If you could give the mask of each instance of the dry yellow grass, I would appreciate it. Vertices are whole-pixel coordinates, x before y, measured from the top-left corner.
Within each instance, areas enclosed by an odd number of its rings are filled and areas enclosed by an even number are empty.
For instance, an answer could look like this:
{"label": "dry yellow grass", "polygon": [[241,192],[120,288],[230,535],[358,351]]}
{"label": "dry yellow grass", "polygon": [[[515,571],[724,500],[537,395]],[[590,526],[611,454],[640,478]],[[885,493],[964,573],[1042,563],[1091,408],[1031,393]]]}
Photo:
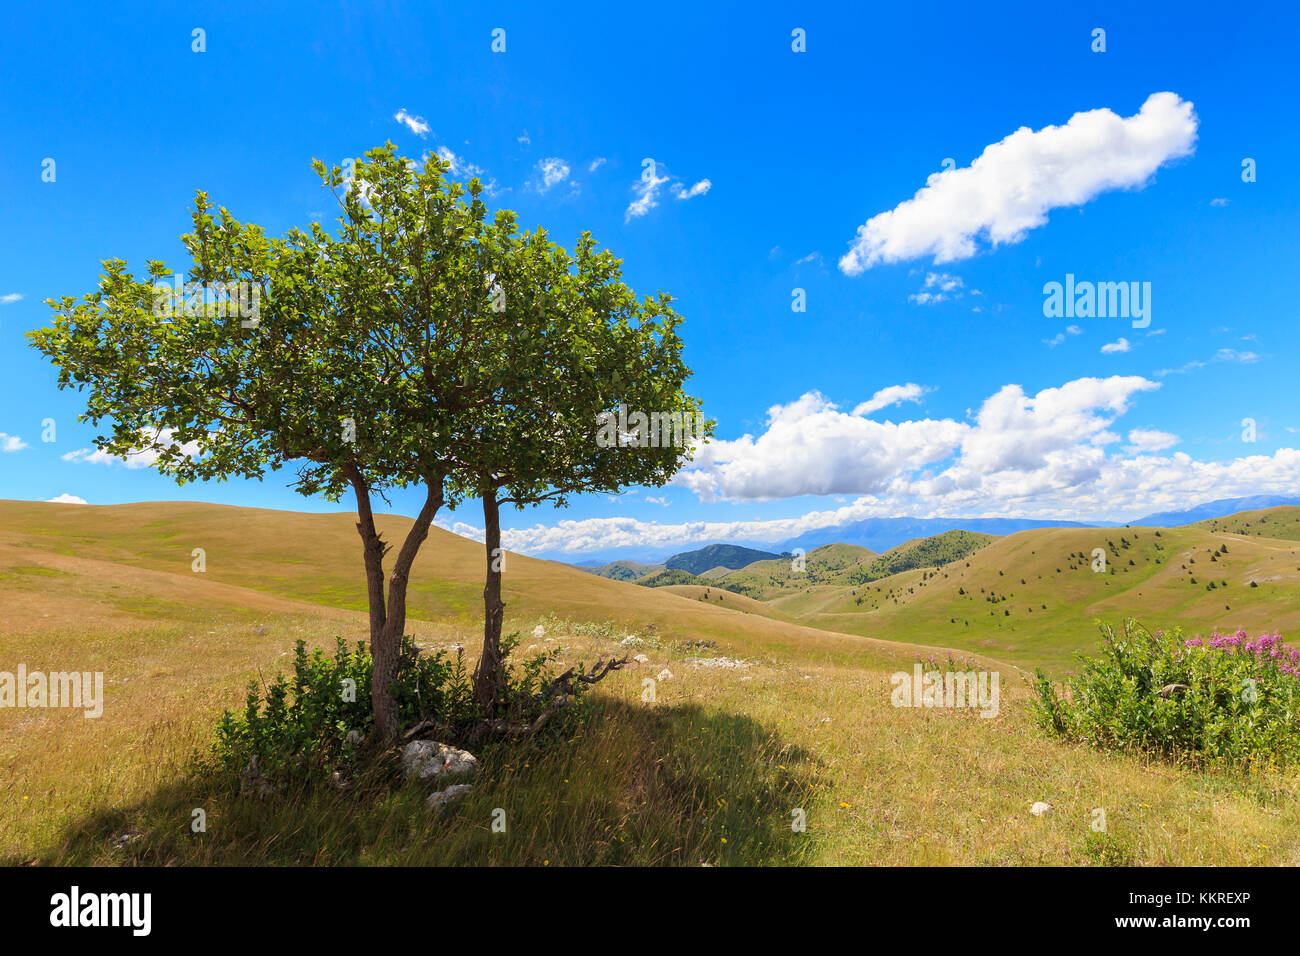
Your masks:
{"label": "dry yellow grass", "polygon": [[[512,555],[507,562],[507,629],[528,632],[541,620],[567,663],[623,651],[613,638],[638,633],[649,661],[612,675],[551,745],[487,746],[476,790],[443,817],[430,816],[416,787],[252,802],[189,772],[189,754],[206,744],[221,708],[239,706],[246,681],[284,666],[297,638],[331,649],[336,635],[360,640],[366,632],[359,551],[349,519],[181,505],[96,508],[2,503],[0,542],[0,670],[104,670],[108,702],[100,720],[61,710],[0,710],[0,860],[54,862],[534,864],[860,863],[879,864],[1082,864],[1106,859],[1148,864],[1293,864],[1300,861],[1300,780],[1294,776],[1191,772],[1044,739],[1023,714],[1024,693],[1012,667],[984,661],[974,666],[1002,672],[1001,716],[892,707],[888,674],[935,650],[813,629]],[[411,631],[424,646],[476,645],[479,548],[439,533],[416,564]],[[687,659],[726,656],[749,666],[723,669]],[[643,702],[644,681],[666,669],[653,703]],[[208,550],[208,573],[189,570],[194,546]],[[1089,830],[1096,807],[1107,813],[1104,843]],[[208,832],[189,832],[193,808],[207,811]],[[491,815],[505,809],[508,832],[492,833]],[[1027,812],[1040,799],[1055,806],[1045,818]],[[806,833],[791,829],[796,809],[806,814]]]}

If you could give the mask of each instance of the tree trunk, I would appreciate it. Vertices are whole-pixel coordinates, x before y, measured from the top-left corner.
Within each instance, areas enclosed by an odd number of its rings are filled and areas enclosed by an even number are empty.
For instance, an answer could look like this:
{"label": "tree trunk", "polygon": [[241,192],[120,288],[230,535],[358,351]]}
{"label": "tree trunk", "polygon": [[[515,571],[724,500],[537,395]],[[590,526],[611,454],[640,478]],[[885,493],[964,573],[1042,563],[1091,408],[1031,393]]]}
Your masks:
{"label": "tree trunk", "polygon": [[383,564],[388,548],[376,530],[369,495],[369,489],[359,471],[354,469],[349,476],[357,499],[358,521],[357,528],[363,542],[364,559],[367,577],[371,652],[373,657],[386,617]]}
{"label": "tree trunk", "polygon": [[499,506],[494,489],[488,489],[483,496],[487,569],[484,593],[484,644],[474,675],[474,694],[476,702],[488,718],[494,717],[498,698],[504,679],[500,645],[504,608],[501,596],[501,578],[504,555],[500,548],[500,531]]}
{"label": "tree trunk", "polygon": [[371,634],[370,647],[373,663],[371,694],[374,722],[373,739],[381,749],[396,741],[399,731],[399,717],[392,685],[398,673],[400,645],[405,631],[407,586],[411,566],[428,533],[432,520],[442,503],[441,482],[429,484],[425,504],[408,533],[394,565],[385,602],[383,562],[389,548],[376,531],[369,496],[369,490],[358,471],[350,477],[357,495],[359,521],[357,526],[363,540],[367,576]]}

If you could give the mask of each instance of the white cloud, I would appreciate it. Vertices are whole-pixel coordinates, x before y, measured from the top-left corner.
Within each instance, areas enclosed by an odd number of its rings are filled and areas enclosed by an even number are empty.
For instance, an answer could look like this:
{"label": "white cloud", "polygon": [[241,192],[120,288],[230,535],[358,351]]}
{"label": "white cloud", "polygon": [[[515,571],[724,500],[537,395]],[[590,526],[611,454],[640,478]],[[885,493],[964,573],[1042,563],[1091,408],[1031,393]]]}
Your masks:
{"label": "white cloud", "polygon": [[643,216],[658,205],[658,194],[661,188],[669,181],[670,177],[666,175],[662,176],[658,175],[656,166],[645,167],[644,173],[634,183],[632,187],[634,198],[625,211],[625,222]]}
{"label": "white cloud", "polygon": [[668,507],[670,503],[669,499],[666,497],[659,497],[647,496],[645,499],[646,502],[652,504],[660,505],[664,507]]}
{"label": "white cloud", "polygon": [[77,463],[100,464],[108,466],[123,464],[129,469],[135,470],[152,467],[159,461],[161,447],[176,447],[181,453],[191,457],[197,457],[201,451],[198,442],[179,443],[173,440],[174,429],[165,428],[160,431],[146,428],[144,436],[150,447],[132,449],[125,458],[115,457],[103,449],[83,448],[64,454],[62,460]]}
{"label": "white cloud", "polygon": [[478,178],[483,186],[485,194],[490,198],[498,195],[501,191],[495,178],[489,176],[486,170],[462,158],[445,145],[437,146],[436,153],[441,160],[449,165],[448,173],[466,179]]}
{"label": "white cloud", "polygon": [[658,205],[660,192],[665,185],[671,182],[670,190],[677,199],[684,200],[707,194],[713,185],[709,179],[702,179],[688,189],[682,182],[666,172],[664,165],[648,159],[643,162],[643,169],[641,174],[632,186],[633,199],[625,211],[625,222],[643,216]]}
{"label": "white cloud", "polygon": [[879,390],[868,400],[858,405],[853,409],[852,414],[856,416],[864,416],[883,408],[906,401],[917,402],[930,390],[914,383],[890,386]]}
{"label": "white cloud", "polygon": [[592,160],[588,167],[588,171],[594,173],[603,165],[607,162],[606,157],[597,157],[596,159]]}
{"label": "white cloud", "polygon": [[960,277],[946,273],[931,272],[926,275],[922,291],[909,295],[909,301],[923,305],[938,303],[961,297],[963,293],[964,282]]}
{"label": "white cloud", "polygon": [[398,110],[394,117],[395,120],[404,125],[413,133],[423,138],[427,137],[431,130],[430,126],[423,117],[412,115],[403,108]]}
{"label": "white cloud", "polygon": [[1024,127],[986,148],[970,166],[933,173],[914,197],[864,223],[838,265],[847,275],[856,275],[878,264],[930,257],[937,264],[969,258],[977,253],[979,238],[993,246],[1021,242],[1029,230],[1045,225],[1050,209],[1083,205],[1105,191],[1142,187],[1162,165],[1193,152],[1198,127],[1192,104],[1169,92],[1151,94],[1138,113],[1125,119],[1106,108],[1077,113],[1063,126],[1049,126],[1036,132]]}
{"label": "white cloud", "polygon": [[527,131],[525,129],[517,138],[517,142],[523,146],[527,146],[531,145],[531,139]]}
{"label": "white cloud", "polygon": [[675,183],[671,189],[676,198],[680,200],[686,200],[707,194],[713,185],[710,180],[706,178],[695,183],[688,191],[682,183]]}
{"label": "white cloud", "polygon": [[83,505],[89,504],[86,500],[80,497],[65,493],[46,500],[50,503],[61,503]]}
{"label": "white cloud", "polygon": [[1215,198],[1211,200],[1210,205],[1214,207],[1224,207],[1229,204],[1229,200],[1225,198]]}
{"label": "white cloud", "polygon": [[877,422],[864,416],[845,413],[817,392],[810,392],[793,402],[769,408],[766,431],[756,438],[748,434],[734,441],[714,441],[697,449],[693,462],[673,480],[705,499],[774,499],[809,494],[868,493],[884,489],[901,471],[939,461],[953,454],[968,426],[950,421]]}
{"label": "white cloud", "polygon": [[[1005,487],[1055,487],[1093,473],[1105,457],[1105,446],[1119,440],[1108,428],[1126,409],[1131,396],[1160,386],[1136,375],[1081,379],[1028,396],[1018,385],[1007,385],[984,401],[972,423],[928,419],[882,423],[854,414],[846,414],[815,391],[769,410],[765,432],[757,437],[745,435],[735,441],[713,441],[697,449],[692,461],[672,482],[692,491],[703,500],[767,500],[808,495],[847,494],[905,496],[913,492],[937,498],[1006,495]],[[858,408],[869,407],[899,395],[886,388]],[[947,466],[936,474],[925,470],[946,462]]]}
{"label": "white cloud", "polygon": [[1126,453],[1134,454],[1163,451],[1180,442],[1179,436],[1169,433],[1151,429],[1133,429],[1128,434],[1128,439],[1130,443],[1125,449]]}
{"label": "white cloud", "polygon": [[1131,350],[1131,344],[1125,337],[1120,337],[1117,341],[1104,344],[1099,351],[1103,354],[1125,353]]}
{"label": "white cloud", "polygon": [[566,161],[557,157],[548,157],[538,161],[534,167],[535,177],[532,182],[533,188],[540,193],[545,193],[555,185],[565,180],[570,175],[570,168]]}
{"label": "white cloud", "polygon": [[8,294],[0,295],[0,305],[7,305],[15,303],[23,299],[24,298],[23,294],[17,293],[10,293]]}
{"label": "white cloud", "polygon": [[1067,334],[1071,336],[1076,336],[1082,334],[1082,329],[1076,325],[1071,325],[1066,327],[1065,331],[1056,335],[1051,339],[1041,340],[1050,347],[1054,347],[1064,342],[1066,339]]}
{"label": "white cloud", "polygon": [[12,436],[0,431],[0,452],[7,453],[16,452],[29,446],[18,436]]}
{"label": "white cloud", "polygon": [[796,266],[814,263],[818,265],[823,265],[823,259],[820,251],[814,251],[796,260],[793,264]]}
{"label": "white cloud", "polygon": [[1182,374],[1192,370],[1208,366],[1212,363],[1222,363],[1253,364],[1259,361],[1261,357],[1257,353],[1250,351],[1243,351],[1230,348],[1221,348],[1208,360],[1197,360],[1191,361],[1176,369],[1172,368],[1161,369],[1155,373],[1159,378],[1172,374]]}

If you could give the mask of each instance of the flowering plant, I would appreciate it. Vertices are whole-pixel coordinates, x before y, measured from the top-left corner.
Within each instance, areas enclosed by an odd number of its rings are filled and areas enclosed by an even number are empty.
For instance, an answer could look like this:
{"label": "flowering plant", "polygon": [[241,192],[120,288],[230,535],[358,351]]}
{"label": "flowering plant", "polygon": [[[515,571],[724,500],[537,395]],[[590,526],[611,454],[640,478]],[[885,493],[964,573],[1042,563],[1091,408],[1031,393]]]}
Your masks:
{"label": "flowering plant", "polygon": [[1055,735],[1109,749],[1132,750],[1195,763],[1210,759],[1258,766],[1300,762],[1300,652],[1273,633],[1250,639],[1245,631],[1184,639],[1180,630],[1151,632],[1130,618],[1118,636],[1110,625],[1099,624],[1103,635],[1099,657],[1083,657],[1079,673],[1067,677],[1060,692],[1041,670],[1036,672],[1031,713],[1042,727]]}

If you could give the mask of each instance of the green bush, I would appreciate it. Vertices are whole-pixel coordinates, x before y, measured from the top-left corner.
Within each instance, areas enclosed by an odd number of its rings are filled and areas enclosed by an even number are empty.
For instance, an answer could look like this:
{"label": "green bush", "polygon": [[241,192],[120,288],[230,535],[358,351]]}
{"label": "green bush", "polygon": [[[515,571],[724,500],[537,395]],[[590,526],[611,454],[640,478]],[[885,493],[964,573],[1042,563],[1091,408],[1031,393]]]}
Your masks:
{"label": "green bush", "polygon": [[[256,755],[259,771],[271,777],[320,778],[338,769],[347,776],[357,765],[362,747],[373,727],[371,692],[372,659],[366,644],[358,642],[352,651],[340,638],[333,658],[318,649],[308,655],[304,641],[297,641],[291,679],[279,674],[266,686],[252,680],[242,712],[225,712],[217,725],[212,755],[227,772],[241,772]],[[399,668],[394,687],[402,732],[426,719],[444,726],[443,742],[456,742],[483,719],[475,703],[462,649],[451,659],[444,650],[425,655],[406,637],[401,644]],[[541,694],[558,651],[532,656],[518,668],[511,666],[509,656],[519,641],[514,633],[501,641],[507,676],[497,713],[513,721],[530,719],[546,705]]]}
{"label": "green bush", "polygon": [[1151,632],[1129,619],[1118,638],[1110,625],[1100,625],[1103,637],[1098,658],[1081,657],[1081,672],[1067,676],[1062,692],[1038,669],[1030,711],[1039,725],[1051,734],[1110,750],[1129,750],[1196,764],[1210,759],[1241,764],[1283,765],[1300,760],[1300,654],[1272,634],[1249,640],[1243,632],[1184,640],[1180,630]]}

